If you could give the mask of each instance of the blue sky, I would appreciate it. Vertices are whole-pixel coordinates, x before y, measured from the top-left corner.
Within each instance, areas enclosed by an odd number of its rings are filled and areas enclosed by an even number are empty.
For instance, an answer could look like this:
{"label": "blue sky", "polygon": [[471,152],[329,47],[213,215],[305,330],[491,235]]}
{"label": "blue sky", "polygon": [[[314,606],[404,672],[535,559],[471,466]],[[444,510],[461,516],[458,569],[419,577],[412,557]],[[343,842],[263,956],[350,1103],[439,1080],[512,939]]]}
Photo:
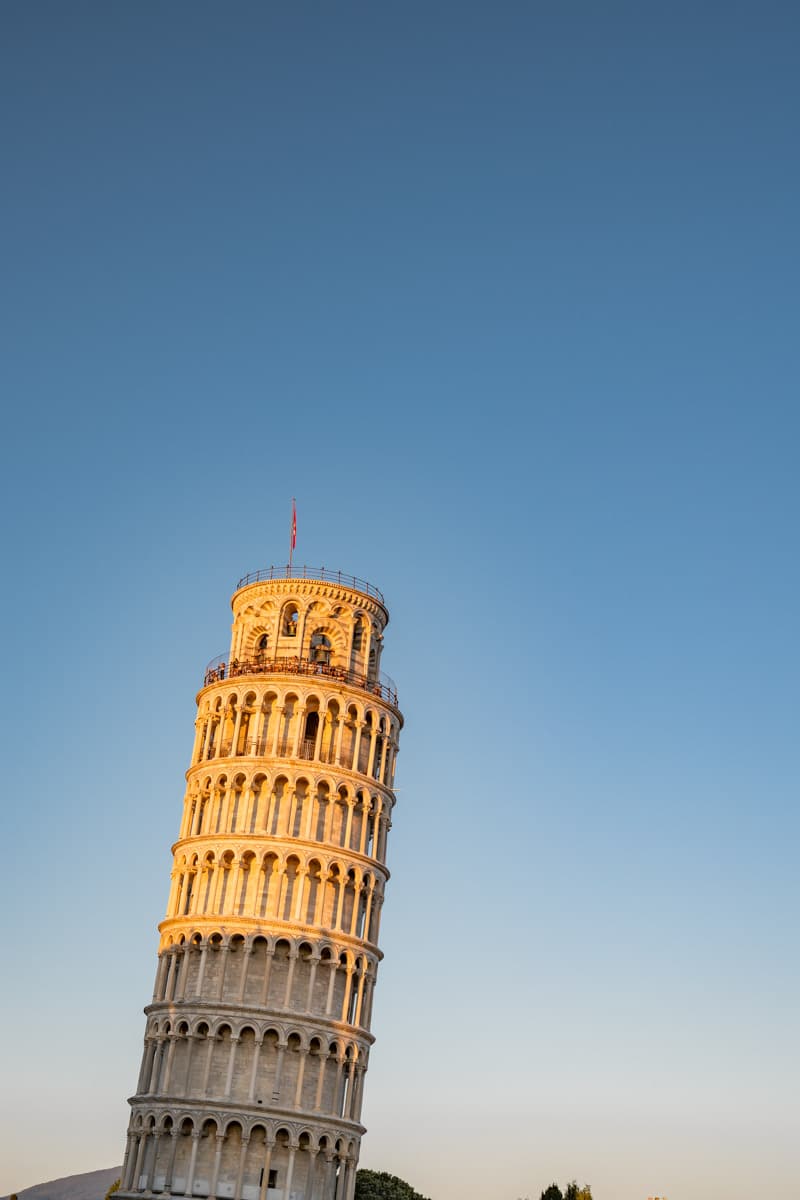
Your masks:
{"label": "blue sky", "polygon": [[798,561],[798,10],[790,4],[578,4],[564,5],[5,4],[0,15],[1,303],[6,670],[3,704],[6,951],[2,1191],[119,1162],[149,994],[203,666],[227,646],[230,590],[244,572],[286,559],[291,496],[298,500],[298,561],[356,572],[384,590],[392,613],[384,658],[406,711],[382,939],[386,953],[375,1009],[362,1164],[400,1174],[433,1198],[536,1196],[553,1179],[589,1179],[597,1199],[752,1200],[796,1175]]}

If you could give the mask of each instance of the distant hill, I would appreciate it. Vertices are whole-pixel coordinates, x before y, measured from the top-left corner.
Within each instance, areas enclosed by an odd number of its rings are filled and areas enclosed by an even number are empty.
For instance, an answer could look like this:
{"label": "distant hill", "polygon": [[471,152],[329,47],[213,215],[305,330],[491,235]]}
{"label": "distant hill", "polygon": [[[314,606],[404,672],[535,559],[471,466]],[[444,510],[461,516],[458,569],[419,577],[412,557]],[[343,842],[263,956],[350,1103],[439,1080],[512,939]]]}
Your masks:
{"label": "distant hill", "polygon": [[110,1185],[120,1176],[121,1167],[114,1167],[70,1176],[32,1186],[18,1191],[19,1200],[103,1200]]}

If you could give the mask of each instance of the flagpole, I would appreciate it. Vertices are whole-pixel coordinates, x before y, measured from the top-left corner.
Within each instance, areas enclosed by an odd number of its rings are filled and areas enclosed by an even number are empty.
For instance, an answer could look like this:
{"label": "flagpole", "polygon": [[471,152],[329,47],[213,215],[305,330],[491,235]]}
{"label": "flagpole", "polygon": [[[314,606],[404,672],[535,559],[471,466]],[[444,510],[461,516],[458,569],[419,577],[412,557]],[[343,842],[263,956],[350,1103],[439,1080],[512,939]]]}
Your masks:
{"label": "flagpole", "polygon": [[296,542],[296,500],[293,496],[292,501],[292,516],[290,528],[290,543],[289,566],[289,574],[291,578],[293,553]]}

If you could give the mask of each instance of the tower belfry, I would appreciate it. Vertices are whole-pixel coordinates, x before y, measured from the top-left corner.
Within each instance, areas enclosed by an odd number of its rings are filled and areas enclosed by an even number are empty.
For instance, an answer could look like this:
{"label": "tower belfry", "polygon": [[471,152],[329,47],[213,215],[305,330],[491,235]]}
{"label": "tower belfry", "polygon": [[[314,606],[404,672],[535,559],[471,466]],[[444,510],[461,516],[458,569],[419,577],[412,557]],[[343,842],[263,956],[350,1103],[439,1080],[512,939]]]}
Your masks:
{"label": "tower belfry", "polygon": [[370,1046],[373,993],[379,959],[378,932],[386,880],[386,847],[395,797],[392,788],[401,718],[394,684],[380,672],[381,647],[388,616],[381,592],[364,581],[325,569],[269,568],[241,579],[232,598],[233,620],[230,651],[209,663],[197,701],[196,731],[165,919],[161,922],[158,966],[152,1003],[148,1005],[143,1060],[132,1107],[119,1197],[164,1196],[254,1200],[352,1200],[359,1153],[364,1081]]}

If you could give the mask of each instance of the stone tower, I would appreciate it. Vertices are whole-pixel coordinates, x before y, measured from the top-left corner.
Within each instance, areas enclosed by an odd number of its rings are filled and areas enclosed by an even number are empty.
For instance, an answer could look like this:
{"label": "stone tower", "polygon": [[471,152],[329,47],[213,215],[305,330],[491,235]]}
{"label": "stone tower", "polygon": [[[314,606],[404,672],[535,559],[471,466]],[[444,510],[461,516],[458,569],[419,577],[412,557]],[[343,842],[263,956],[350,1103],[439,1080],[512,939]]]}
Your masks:
{"label": "stone tower", "polygon": [[379,922],[386,880],[386,847],[394,799],[393,774],[402,720],[393,683],[379,672],[387,613],[381,593],[362,580],[325,570],[273,568],[242,578],[232,598],[233,620],[230,652],[209,664],[197,700],[196,732],[165,920],[160,925],[159,967],[147,1019],[143,1059],[129,1126],[120,1197],[151,1195],[267,1200],[352,1200],[363,1125],[360,1121],[377,966]]}

